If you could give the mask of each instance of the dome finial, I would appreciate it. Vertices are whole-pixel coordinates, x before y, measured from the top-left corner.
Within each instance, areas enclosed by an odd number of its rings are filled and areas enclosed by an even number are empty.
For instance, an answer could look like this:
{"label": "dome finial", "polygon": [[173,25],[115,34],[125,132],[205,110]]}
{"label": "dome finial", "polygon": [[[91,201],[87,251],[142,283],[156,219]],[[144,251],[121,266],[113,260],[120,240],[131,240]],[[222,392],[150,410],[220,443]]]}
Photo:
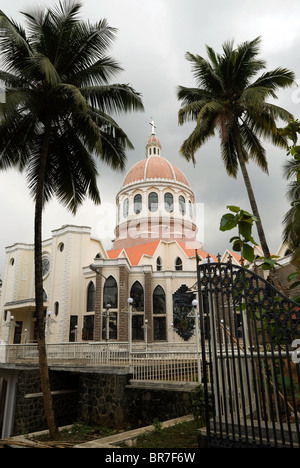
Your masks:
{"label": "dome finial", "polygon": [[149,122],[152,128],[151,135],[155,135],[155,129],[156,127],[152,118],[151,116],[151,122]]}

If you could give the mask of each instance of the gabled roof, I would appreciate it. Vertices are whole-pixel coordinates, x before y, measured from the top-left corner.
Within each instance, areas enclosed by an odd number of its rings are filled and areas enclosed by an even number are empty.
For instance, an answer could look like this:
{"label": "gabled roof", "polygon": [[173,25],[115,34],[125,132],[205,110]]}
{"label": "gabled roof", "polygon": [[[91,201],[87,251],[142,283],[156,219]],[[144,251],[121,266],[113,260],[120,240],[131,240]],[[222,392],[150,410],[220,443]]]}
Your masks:
{"label": "gabled roof", "polygon": [[138,265],[142,257],[142,256],[146,255],[152,257],[153,257],[157,248],[161,241],[157,240],[155,241],[135,246],[126,248],[107,251],[108,257],[112,259],[119,258],[123,251],[132,265]]}
{"label": "gabled roof", "polygon": [[[188,258],[194,258],[196,255],[196,249],[190,247],[184,243],[176,240],[169,242],[159,240],[151,242],[142,244],[132,247],[125,248],[119,249],[115,249],[107,251],[107,254],[110,259],[120,258],[123,253],[128,259],[131,265],[135,266],[139,264],[143,256],[153,257],[157,249],[161,242],[168,244],[177,243],[181,249]],[[197,253],[203,261],[208,255],[214,260],[212,261],[217,261],[217,257],[205,251],[201,248],[197,248]]]}
{"label": "gabled roof", "polygon": [[195,257],[196,255],[196,250],[199,257],[203,260],[207,258],[207,256],[211,257],[213,260],[217,262],[217,257],[203,250],[201,246],[201,248],[191,248],[182,242],[178,241],[177,242],[178,244],[182,249],[186,255],[190,258]]}

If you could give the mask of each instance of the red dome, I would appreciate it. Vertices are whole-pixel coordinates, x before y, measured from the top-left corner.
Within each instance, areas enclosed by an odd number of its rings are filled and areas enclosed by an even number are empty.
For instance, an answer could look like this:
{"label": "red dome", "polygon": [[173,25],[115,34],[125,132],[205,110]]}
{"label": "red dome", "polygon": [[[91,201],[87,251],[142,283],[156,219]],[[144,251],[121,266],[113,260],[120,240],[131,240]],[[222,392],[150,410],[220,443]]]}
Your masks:
{"label": "red dome", "polygon": [[123,187],[129,184],[137,182],[142,182],[150,180],[169,180],[183,184],[190,187],[189,183],[187,179],[183,173],[175,166],[171,163],[165,159],[161,157],[157,157],[153,156],[143,160],[134,165],[127,174],[125,178],[123,183]]}

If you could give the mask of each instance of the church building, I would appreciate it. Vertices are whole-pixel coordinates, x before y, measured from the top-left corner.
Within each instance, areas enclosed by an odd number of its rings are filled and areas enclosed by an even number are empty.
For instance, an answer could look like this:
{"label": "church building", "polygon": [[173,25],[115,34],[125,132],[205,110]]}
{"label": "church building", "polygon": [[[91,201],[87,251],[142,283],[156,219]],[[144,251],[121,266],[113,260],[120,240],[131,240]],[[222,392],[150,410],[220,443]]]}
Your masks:
{"label": "church building", "polygon": [[[218,261],[215,256],[204,251],[201,242],[197,239],[196,210],[195,196],[187,178],[176,166],[163,157],[161,144],[155,132],[155,127],[152,121],[152,131],[146,145],[146,157],[133,166],[127,173],[116,197],[116,219],[115,238],[111,250],[106,250],[100,240],[92,238],[90,228],[85,226],[65,225],[51,232],[53,236],[43,242],[44,301],[47,341],[51,343],[93,341],[128,341],[130,331],[133,343],[154,346],[159,343],[175,342],[184,343],[194,340],[194,320],[189,315],[193,308],[192,302],[196,297],[196,263],[210,257],[212,261]],[[18,243],[6,248],[6,265],[0,298],[0,341],[11,343],[36,343],[34,276],[34,245]],[[240,255],[226,249],[220,261],[240,264]],[[289,256],[279,250],[278,255],[286,262]],[[131,330],[128,321],[129,306],[132,313]],[[256,246],[258,257],[263,253]]]}
{"label": "church building", "polygon": [[[203,260],[209,255],[202,249],[202,245],[197,239],[197,227],[195,221],[195,197],[187,178],[176,166],[163,157],[161,144],[155,133],[155,128],[152,123],[152,132],[146,144],[146,156],[129,170],[116,197],[117,216],[114,242],[111,250],[105,250],[100,240],[92,239],[90,227],[67,225],[52,231],[52,237],[43,243],[44,301],[47,339],[49,343],[76,341],[128,341],[128,299],[132,298],[132,341],[150,343],[173,341],[187,341],[194,335],[193,320],[186,317],[192,308],[192,300],[196,297],[190,290],[196,282],[196,253]],[[0,339],[14,343],[28,343],[36,341],[34,285],[34,245],[18,243],[6,248],[6,267],[1,298]]]}

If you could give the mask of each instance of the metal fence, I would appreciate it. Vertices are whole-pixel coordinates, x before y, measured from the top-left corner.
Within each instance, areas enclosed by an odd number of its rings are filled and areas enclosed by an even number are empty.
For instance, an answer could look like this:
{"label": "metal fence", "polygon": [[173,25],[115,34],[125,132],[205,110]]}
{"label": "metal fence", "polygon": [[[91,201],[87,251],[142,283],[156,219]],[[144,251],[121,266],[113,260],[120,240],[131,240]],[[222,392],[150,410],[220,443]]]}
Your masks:
{"label": "metal fence", "polygon": [[206,405],[206,426],[208,445],[212,447],[300,447],[300,371],[298,353],[295,348],[300,342],[300,326],[299,305],[286,297],[270,283],[253,272],[241,267],[230,264],[214,263],[198,265],[198,286],[199,294],[203,376]]}

